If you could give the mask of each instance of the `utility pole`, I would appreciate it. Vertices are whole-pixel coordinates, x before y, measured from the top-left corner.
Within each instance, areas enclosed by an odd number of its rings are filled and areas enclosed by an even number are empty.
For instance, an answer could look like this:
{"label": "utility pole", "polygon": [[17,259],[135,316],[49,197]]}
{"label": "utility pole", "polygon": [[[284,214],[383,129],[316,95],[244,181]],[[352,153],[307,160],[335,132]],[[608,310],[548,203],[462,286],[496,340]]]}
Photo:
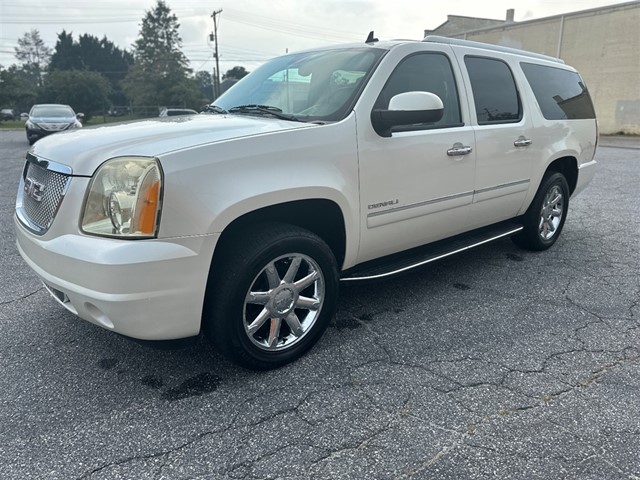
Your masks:
{"label": "utility pole", "polygon": [[213,12],[211,16],[213,20],[213,31],[210,35],[210,40],[214,42],[214,49],[215,47],[214,56],[216,65],[214,70],[213,83],[213,87],[214,101],[220,94],[220,77],[219,64],[218,41],[218,36],[217,32],[218,26],[218,16],[222,13],[222,9]]}

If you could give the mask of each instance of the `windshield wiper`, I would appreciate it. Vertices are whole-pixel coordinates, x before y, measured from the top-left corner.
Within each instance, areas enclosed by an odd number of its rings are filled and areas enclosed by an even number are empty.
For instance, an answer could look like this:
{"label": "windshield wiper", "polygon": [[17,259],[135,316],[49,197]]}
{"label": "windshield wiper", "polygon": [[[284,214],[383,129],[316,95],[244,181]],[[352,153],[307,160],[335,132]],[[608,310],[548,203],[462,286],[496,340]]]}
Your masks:
{"label": "windshield wiper", "polygon": [[207,113],[211,113],[224,114],[228,113],[227,111],[220,107],[215,105],[207,105],[203,110],[202,112]]}
{"label": "windshield wiper", "polygon": [[270,115],[280,119],[302,122],[303,121],[293,115],[281,112],[283,110],[275,106],[252,104],[247,104],[233,107],[229,109],[229,113],[246,113],[253,114]]}

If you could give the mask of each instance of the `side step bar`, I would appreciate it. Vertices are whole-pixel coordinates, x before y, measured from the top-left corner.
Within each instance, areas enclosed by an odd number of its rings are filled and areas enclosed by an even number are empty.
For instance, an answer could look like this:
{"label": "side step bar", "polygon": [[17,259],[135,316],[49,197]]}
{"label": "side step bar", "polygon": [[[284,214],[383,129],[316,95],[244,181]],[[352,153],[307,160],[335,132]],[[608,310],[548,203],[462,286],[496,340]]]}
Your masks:
{"label": "side step bar", "polygon": [[496,224],[424,246],[364,263],[342,272],[340,282],[349,282],[368,281],[381,279],[402,273],[407,271],[445,258],[502,238],[510,236],[522,230],[523,226],[517,223],[510,222]]}

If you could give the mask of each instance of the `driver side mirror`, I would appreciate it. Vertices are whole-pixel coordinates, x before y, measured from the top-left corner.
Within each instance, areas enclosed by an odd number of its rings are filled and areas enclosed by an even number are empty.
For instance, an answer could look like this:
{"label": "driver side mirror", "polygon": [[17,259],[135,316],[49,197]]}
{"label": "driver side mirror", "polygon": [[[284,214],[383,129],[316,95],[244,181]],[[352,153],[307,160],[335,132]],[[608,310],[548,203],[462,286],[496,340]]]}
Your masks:
{"label": "driver side mirror", "polygon": [[391,98],[388,109],[374,109],[371,114],[372,125],[377,134],[383,137],[391,137],[391,130],[393,127],[427,123],[434,123],[440,120],[443,116],[444,108],[442,100],[436,95],[430,92],[424,92],[413,91],[398,94]]}

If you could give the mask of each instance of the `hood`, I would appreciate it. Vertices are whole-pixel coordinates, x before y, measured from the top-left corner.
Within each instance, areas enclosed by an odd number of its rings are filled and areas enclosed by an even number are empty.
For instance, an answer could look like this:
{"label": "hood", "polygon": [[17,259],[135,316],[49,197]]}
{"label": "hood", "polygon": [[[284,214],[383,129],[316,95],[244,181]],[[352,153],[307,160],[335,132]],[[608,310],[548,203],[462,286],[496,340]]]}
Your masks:
{"label": "hood", "polygon": [[158,118],[93,127],[63,132],[44,138],[36,143],[30,152],[40,158],[72,167],[74,175],[92,176],[98,166],[110,158],[122,156],[144,156],[157,157],[170,152],[242,137],[303,128],[309,128],[315,125],[275,119],[236,115],[223,115],[202,114],[187,116]]}
{"label": "hood", "polygon": [[63,116],[65,117],[57,116],[31,116],[27,119],[33,123],[72,123],[76,121],[76,116]]}
{"label": "hood", "polygon": [[35,125],[46,131],[53,132],[57,132],[66,130],[71,127],[80,128],[83,126],[77,121],[75,116],[34,116],[28,118],[28,123]]}

